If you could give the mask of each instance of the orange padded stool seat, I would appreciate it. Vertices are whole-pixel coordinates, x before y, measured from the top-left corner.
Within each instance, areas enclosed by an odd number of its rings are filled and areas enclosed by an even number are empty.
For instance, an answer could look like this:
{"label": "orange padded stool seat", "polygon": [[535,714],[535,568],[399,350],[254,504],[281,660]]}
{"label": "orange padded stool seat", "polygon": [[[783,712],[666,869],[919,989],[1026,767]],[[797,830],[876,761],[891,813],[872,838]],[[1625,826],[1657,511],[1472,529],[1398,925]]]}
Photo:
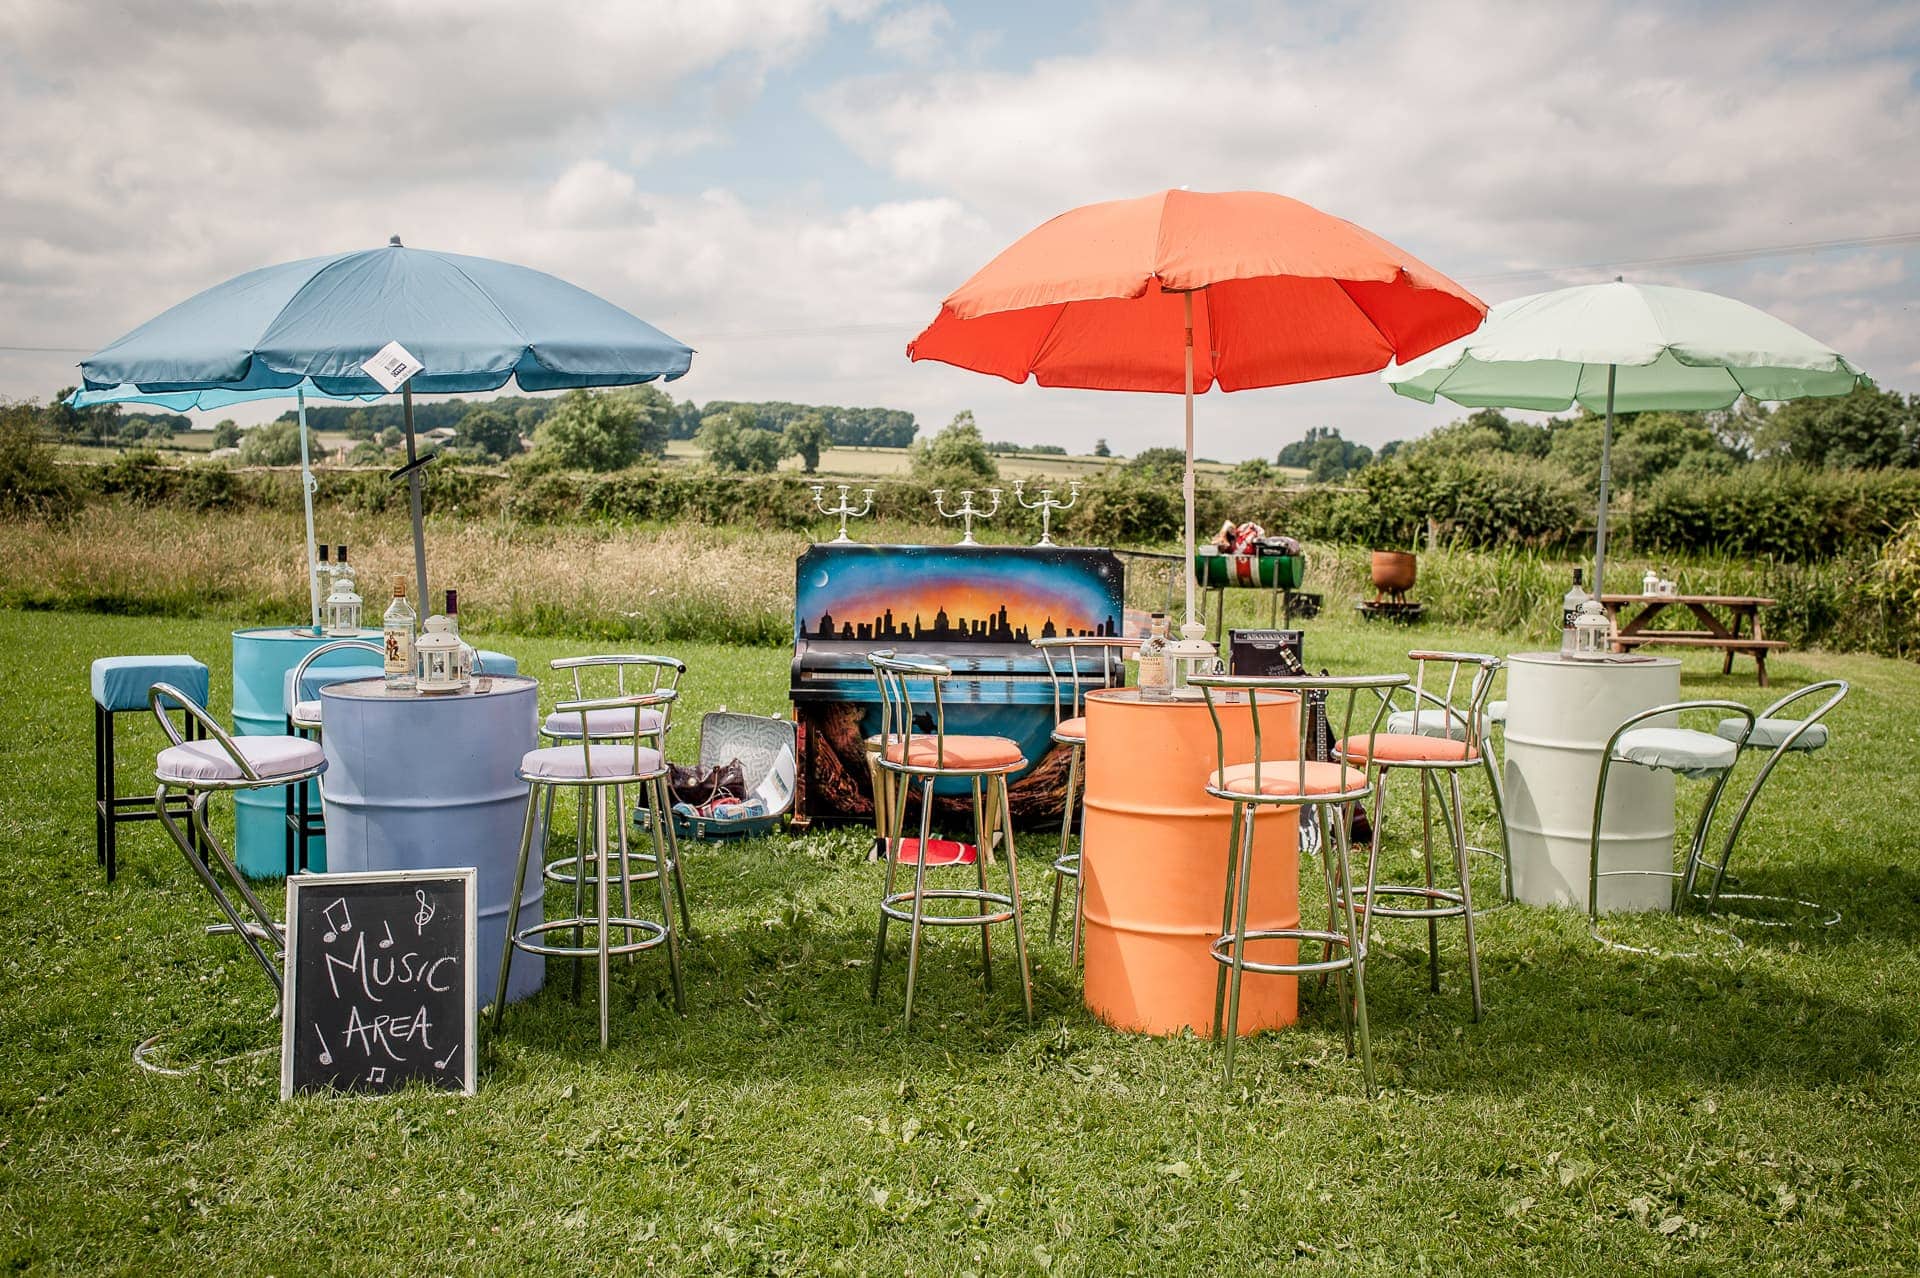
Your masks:
{"label": "orange padded stool seat", "polygon": [[896,739],[887,745],[884,756],[888,762],[926,768],[941,768],[949,770],[1002,767],[1022,764],[1025,760],[1016,742],[1001,737],[978,735],[947,735],[940,737],[916,733],[904,745]]}
{"label": "orange padded stool seat", "polygon": [[1336,794],[1370,788],[1365,768],[1329,762],[1307,761],[1305,765],[1305,789],[1301,789],[1301,763],[1290,759],[1259,763],[1259,790],[1254,789],[1255,763],[1233,765],[1213,773],[1209,783],[1218,789],[1273,796],[1295,794]]}

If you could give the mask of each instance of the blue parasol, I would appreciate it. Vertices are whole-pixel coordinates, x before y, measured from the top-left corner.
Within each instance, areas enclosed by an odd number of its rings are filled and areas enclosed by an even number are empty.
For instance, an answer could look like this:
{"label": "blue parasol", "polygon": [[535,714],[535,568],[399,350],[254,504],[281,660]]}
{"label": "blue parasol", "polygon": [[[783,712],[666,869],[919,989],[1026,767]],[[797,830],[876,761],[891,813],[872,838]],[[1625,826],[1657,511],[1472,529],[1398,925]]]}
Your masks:
{"label": "blue parasol", "polygon": [[[372,399],[390,390],[361,367],[390,342],[397,342],[423,366],[402,387],[409,463],[393,473],[409,480],[417,585],[423,611],[428,600],[419,470],[432,456],[418,456],[412,422],[412,393],[483,393],[513,382],[524,391],[623,386],[679,377],[689,371],[693,349],[596,295],[545,273],[490,259],[405,248],[396,235],[387,247],[289,262],[245,273],[181,302],[80,362],[82,385],[71,401],[77,406],[110,402],[139,402],[200,409],[271,396],[298,400],[305,458],[305,397]],[[308,532],[311,591],[316,586],[309,477]]]}

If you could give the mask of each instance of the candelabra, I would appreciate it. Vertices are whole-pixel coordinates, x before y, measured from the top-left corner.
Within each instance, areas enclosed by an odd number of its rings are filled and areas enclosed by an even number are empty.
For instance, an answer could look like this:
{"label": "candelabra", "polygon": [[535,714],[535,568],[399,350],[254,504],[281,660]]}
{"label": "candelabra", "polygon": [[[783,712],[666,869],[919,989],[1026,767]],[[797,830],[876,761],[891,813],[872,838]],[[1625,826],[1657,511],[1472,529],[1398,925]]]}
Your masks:
{"label": "candelabra", "polygon": [[1064,511],[1071,508],[1077,500],[1079,483],[1078,477],[1069,479],[1069,498],[1063,502],[1054,498],[1051,487],[1041,489],[1038,501],[1026,502],[1023,492],[1024,479],[1016,479],[1013,484],[1013,492],[1017,503],[1024,508],[1041,510],[1043,530],[1037,546],[1054,546],[1050,536],[1050,511],[1057,509]]}
{"label": "candelabra", "polygon": [[824,515],[829,517],[838,516],[840,521],[838,536],[833,540],[837,543],[848,543],[852,541],[847,530],[847,519],[852,518],[863,518],[871,513],[875,488],[864,488],[864,505],[856,510],[849,503],[850,485],[838,484],[838,503],[830,508],[824,502],[825,484],[813,484],[812,489],[813,499],[817,509]]}
{"label": "candelabra", "polygon": [[991,505],[985,510],[977,510],[972,502],[976,491],[970,489],[960,490],[961,506],[957,511],[948,511],[944,501],[945,489],[936,488],[932,491],[939,514],[945,518],[963,520],[963,536],[958,545],[977,545],[972,533],[973,519],[989,519],[998,511],[1002,490],[996,487],[985,490],[991,498]]}

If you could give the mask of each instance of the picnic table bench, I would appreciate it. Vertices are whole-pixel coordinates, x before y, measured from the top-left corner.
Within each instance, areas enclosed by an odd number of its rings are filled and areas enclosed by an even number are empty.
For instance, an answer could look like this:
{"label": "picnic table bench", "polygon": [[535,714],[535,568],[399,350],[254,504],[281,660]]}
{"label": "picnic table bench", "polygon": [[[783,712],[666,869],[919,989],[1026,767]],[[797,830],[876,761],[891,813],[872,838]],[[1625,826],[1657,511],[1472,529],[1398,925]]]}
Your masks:
{"label": "picnic table bench", "polygon": [[[1768,652],[1789,646],[1783,641],[1764,638],[1761,610],[1778,602],[1774,599],[1751,596],[1608,594],[1599,599],[1615,626],[1613,649],[1622,653],[1647,644],[1716,648],[1724,650],[1723,673],[1730,673],[1735,654],[1748,653],[1755,658],[1759,687],[1769,687],[1766,662]],[[1669,606],[1683,606],[1690,610],[1701,628],[1690,630],[1649,630],[1648,625]]]}

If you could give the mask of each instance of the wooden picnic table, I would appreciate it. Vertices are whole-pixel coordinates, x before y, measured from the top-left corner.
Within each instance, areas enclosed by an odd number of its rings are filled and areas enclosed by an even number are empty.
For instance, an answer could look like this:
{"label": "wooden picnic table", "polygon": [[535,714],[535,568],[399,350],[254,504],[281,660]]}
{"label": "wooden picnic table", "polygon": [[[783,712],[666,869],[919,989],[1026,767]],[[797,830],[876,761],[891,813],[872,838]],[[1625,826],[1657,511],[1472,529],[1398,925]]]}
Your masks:
{"label": "wooden picnic table", "polygon": [[[1754,656],[1760,688],[1769,687],[1766,664],[1767,652],[1789,646],[1783,641],[1765,638],[1761,611],[1778,601],[1755,596],[1610,594],[1599,597],[1615,627],[1613,649],[1622,653],[1647,644],[1716,648],[1724,650],[1723,673],[1730,673],[1734,656],[1740,652]],[[1700,629],[1650,630],[1649,624],[1670,606],[1682,606],[1691,611]]]}

